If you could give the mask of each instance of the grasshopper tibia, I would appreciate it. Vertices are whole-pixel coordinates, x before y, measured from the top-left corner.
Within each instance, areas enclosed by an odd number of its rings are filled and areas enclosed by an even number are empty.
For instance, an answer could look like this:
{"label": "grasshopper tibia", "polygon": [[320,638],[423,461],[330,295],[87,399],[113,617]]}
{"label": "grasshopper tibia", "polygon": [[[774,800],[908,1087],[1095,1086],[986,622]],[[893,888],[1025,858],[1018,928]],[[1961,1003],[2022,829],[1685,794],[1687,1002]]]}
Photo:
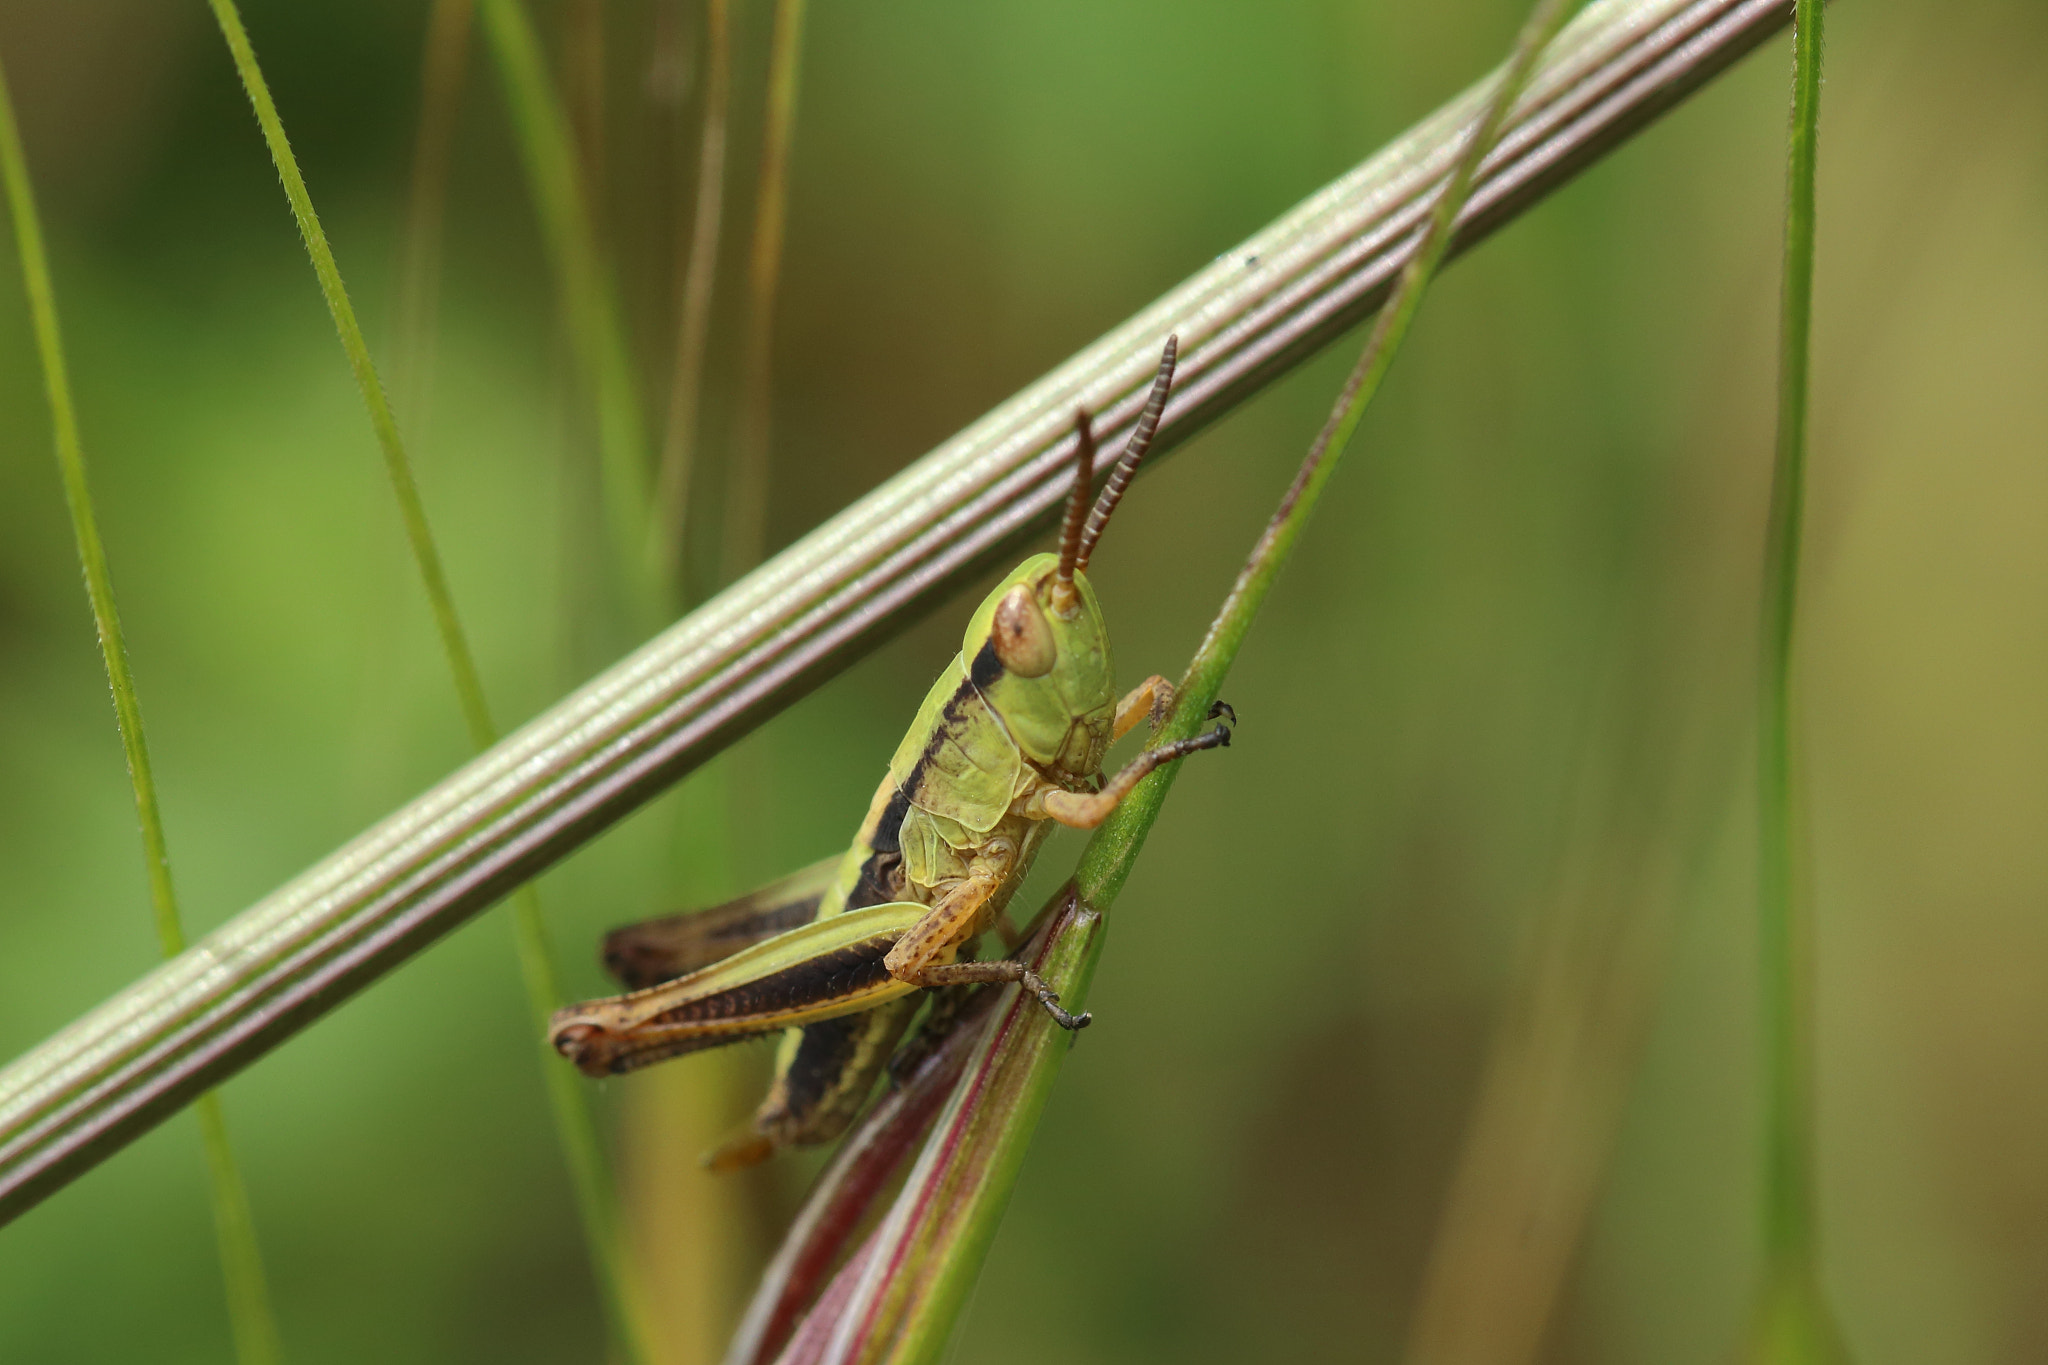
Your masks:
{"label": "grasshopper tibia", "polygon": [[928,986],[945,986],[974,983],[1018,983],[1035,996],[1040,1004],[1061,1028],[1072,1031],[1087,1027],[1093,1018],[1089,1013],[1072,1014],[1059,1007],[1059,995],[1039,976],[1021,963],[1012,959],[985,962],[957,963],[924,969],[924,979]]}

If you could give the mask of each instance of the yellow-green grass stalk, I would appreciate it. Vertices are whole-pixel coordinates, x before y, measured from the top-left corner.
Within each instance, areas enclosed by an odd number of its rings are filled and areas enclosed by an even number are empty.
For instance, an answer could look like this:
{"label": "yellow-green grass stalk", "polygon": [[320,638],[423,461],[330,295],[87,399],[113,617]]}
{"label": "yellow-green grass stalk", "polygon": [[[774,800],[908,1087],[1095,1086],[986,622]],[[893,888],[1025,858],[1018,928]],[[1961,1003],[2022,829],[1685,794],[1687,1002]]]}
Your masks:
{"label": "yellow-green grass stalk", "polygon": [[425,433],[437,326],[443,230],[452,146],[466,77],[474,14],[474,0],[435,0],[429,16],[423,52],[419,110],[400,258],[393,371],[396,407],[416,443]]}
{"label": "yellow-green grass stalk", "polygon": [[[869,1243],[859,1252],[821,1302],[834,1319],[830,1334],[811,1328],[799,1333],[794,1359],[910,1365],[939,1360],[984,1261],[1054,1079],[1069,1046],[1033,1000],[1017,991],[987,1030],[902,1192]],[[1206,724],[1223,679],[1405,337],[1425,291],[1446,252],[1479,168],[1545,48],[1572,9],[1568,0],[1539,0],[1518,36],[1514,50],[1433,206],[1426,225],[1333,408],[1181,680],[1173,713],[1154,743],[1190,737]],[[1095,834],[1056,909],[1052,933],[1035,943],[1030,963],[1072,1009],[1081,1008],[1105,939],[1106,917],[1157,818],[1178,766],[1169,764],[1143,781]]]}
{"label": "yellow-green grass stalk", "polygon": [[1814,1093],[1815,1061],[1813,923],[1798,867],[1803,822],[1795,795],[1792,686],[1808,421],[1812,290],[1815,251],[1817,134],[1823,51],[1823,0],[1796,0],[1781,304],[1777,428],[1760,613],[1757,780],[1758,912],[1764,1121],[1762,1197],[1763,1284],[1754,1327],[1754,1359],[1774,1365],[1829,1365],[1847,1359],[1842,1337],[1820,1286],[1815,1178]]}
{"label": "yellow-green grass stalk", "polygon": [[772,372],[773,326],[786,228],[789,168],[795,130],[806,0],[776,0],[770,51],[765,122],[749,254],[746,327],[741,360],[740,411],[733,448],[722,549],[725,579],[733,580],[752,568],[764,554],[772,424]]}
{"label": "yellow-green grass stalk", "polygon": [[[473,744],[481,751],[496,743],[497,732],[454,602],[403,443],[328,242],[233,0],[209,0],[259,123],[369,414]],[[587,1096],[538,1040],[535,1044],[572,1180],[594,1270],[610,1323],[621,1350],[634,1362],[647,1360],[642,1314],[619,1233],[615,1196]],[[562,1001],[537,893],[529,883],[514,895],[515,938],[530,1008],[538,1026]]]}
{"label": "yellow-green grass stalk", "polygon": [[688,254],[682,268],[671,379],[649,544],[652,573],[681,601],[688,601],[684,551],[699,433],[702,388],[723,224],[731,77],[730,0],[705,0],[703,103],[700,116],[698,162],[690,231],[681,248]]}
{"label": "yellow-green grass stalk", "polygon": [[[93,501],[63,347],[55,293],[27,165],[4,72],[0,68],[0,176],[4,181],[52,422],[54,443],[82,570],[111,691],[143,843],[147,877],[160,951],[167,960],[185,951],[186,942],[138,698]],[[232,1335],[241,1365],[274,1365],[284,1357],[245,1184],[233,1153],[218,1091],[206,1091],[193,1102],[209,1174],[212,1207]]]}
{"label": "yellow-green grass stalk", "polygon": [[556,278],[571,354],[596,407],[602,493],[611,542],[618,554],[619,587],[641,627],[650,623],[661,603],[644,568],[649,482],[639,397],[614,291],[598,241],[587,189],[578,168],[574,135],[557,92],[550,82],[538,39],[521,0],[478,0],[484,30],[504,87],[509,113]]}

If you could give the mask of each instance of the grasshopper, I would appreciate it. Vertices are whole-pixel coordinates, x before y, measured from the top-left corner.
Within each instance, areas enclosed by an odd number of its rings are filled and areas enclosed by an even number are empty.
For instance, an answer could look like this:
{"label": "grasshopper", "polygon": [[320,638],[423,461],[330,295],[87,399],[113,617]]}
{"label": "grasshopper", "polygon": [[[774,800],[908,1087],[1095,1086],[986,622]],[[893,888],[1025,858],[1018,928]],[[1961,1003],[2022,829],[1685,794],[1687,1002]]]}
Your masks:
{"label": "grasshopper", "polygon": [[[1104,528],[1149,447],[1171,390],[1177,344],[1171,337],[1136,429],[1091,508],[1096,449],[1087,410],[1076,412],[1076,469],[1057,554],[1033,555],[997,585],[969,620],[962,648],[926,695],[848,850],[726,905],[616,929],[604,942],[604,965],[631,993],[566,1007],[551,1020],[551,1044],[587,1074],[600,1077],[748,1038],[784,1033],[773,1084],[747,1132],[706,1158],[715,1169],[749,1165],[786,1146],[822,1143],[839,1135],[862,1107],[927,991],[985,983],[1020,983],[1064,1029],[1078,1030],[1090,1020],[1064,1011],[1049,985],[1018,961],[974,961],[977,938],[994,928],[1014,947],[1005,909],[1054,823],[1087,830],[1097,826],[1143,777],[1162,764],[1230,741],[1227,725],[1147,751],[1105,781],[1101,769],[1108,747],[1148,716],[1156,729],[1171,705],[1173,686],[1155,674],[1118,701],[1103,617],[1084,570]],[[1220,702],[1211,717],[1233,716]]]}

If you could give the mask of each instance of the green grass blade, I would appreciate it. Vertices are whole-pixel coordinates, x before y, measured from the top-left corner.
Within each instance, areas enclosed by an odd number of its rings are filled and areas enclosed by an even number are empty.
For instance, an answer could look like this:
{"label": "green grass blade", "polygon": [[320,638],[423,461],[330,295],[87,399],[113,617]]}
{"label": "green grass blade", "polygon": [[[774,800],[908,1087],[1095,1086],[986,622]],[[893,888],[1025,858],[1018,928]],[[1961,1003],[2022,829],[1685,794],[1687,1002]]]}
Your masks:
{"label": "green grass blade", "polygon": [[422,579],[442,647],[455,681],[459,704],[472,743],[481,749],[496,741],[495,728],[399,431],[335,261],[238,12],[233,0],[209,0],[254,110],[366,407],[401,513],[408,544]]}
{"label": "green grass blade", "polygon": [[207,1091],[193,1104],[211,1181],[211,1201],[237,1360],[244,1365],[273,1365],[284,1357],[248,1197],[229,1139],[218,1091]]}
{"label": "green grass blade", "polygon": [[[162,954],[168,959],[184,952],[185,939],[139,705],[90,488],[64,353],[53,285],[27,165],[4,72],[0,68],[0,162],[52,420],[54,440],[70,517],[113,699],[140,826],[155,926]],[[232,1150],[218,1093],[208,1090],[193,1103],[209,1172],[217,1244],[237,1358],[244,1365],[270,1365],[284,1358],[246,1191]]]}
{"label": "green grass blade", "polygon": [[516,137],[557,279],[572,355],[596,402],[603,495],[611,541],[620,554],[621,586],[639,611],[651,615],[657,598],[651,593],[643,561],[648,502],[648,474],[639,401],[617,307],[598,244],[589,203],[577,167],[574,138],[562,105],[548,77],[538,40],[520,0],[478,0],[485,32],[503,83]]}
{"label": "green grass blade", "polygon": [[[1243,640],[1399,350],[1429,284],[1450,246],[1452,231],[1479,169],[1541,54],[1573,7],[1565,0],[1539,0],[1517,38],[1515,49],[1433,207],[1423,236],[1405,266],[1333,408],[1182,679],[1174,714],[1159,736],[1161,742],[1194,734],[1202,725]],[[1105,907],[1119,891],[1180,765],[1168,764],[1143,782],[1101,828],[1083,860],[1076,880],[1084,902]]]}
{"label": "green grass blade", "polygon": [[[398,429],[332,253],[233,0],[209,0],[270,151],[370,416],[472,741],[480,751],[496,742],[496,730]],[[618,1235],[610,1180],[586,1094],[579,1088],[555,1084],[560,1065],[543,1048],[541,1059],[558,1133],[573,1182],[595,1272],[615,1334],[631,1360],[646,1360],[645,1337]],[[530,1007],[536,1019],[543,1022],[561,1000],[537,895],[529,883],[515,895],[515,936]]]}
{"label": "green grass blade", "polygon": [[[898,1365],[939,1360],[985,1258],[1060,1065],[1068,1050],[1067,1040],[1035,1004],[1018,991],[987,1034],[896,1205],[885,1220],[822,1359],[885,1360]],[[1542,52],[1570,12],[1566,0],[1539,0],[1517,39],[1516,47],[1435,202],[1426,227],[1325,424],[1220,610],[1183,680],[1173,714],[1154,743],[1187,737],[1208,723],[1208,712],[1264,598],[1283,567],[1360,419],[1395,356],[1450,239],[1477,173]],[[1081,1008],[1106,936],[1107,917],[1163,804],[1177,763],[1156,772],[1128,797],[1091,840],[1049,935],[1030,961],[1072,1010]]]}
{"label": "green grass blade", "polygon": [[677,335],[650,543],[651,571],[680,601],[690,601],[683,558],[698,437],[702,386],[723,223],[731,74],[730,0],[706,0],[704,89],[695,198],[677,314]]}
{"label": "green grass blade", "polygon": [[1763,1238],[1765,1281],[1756,1324],[1755,1359],[1794,1365],[1845,1360],[1847,1351],[1819,1283],[1814,1137],[1814,1076],[1813,923],[1797,874],[1800,813],[1793,793],[1792,674],[1805,481],[1816,210],[1817,137],[1823,49],[1823,0],[1797,0],[1794,25],[1794,62],[1781,303],[1777,425],[1760,620],[1757,788],[1759,965],[1764,1053]]}
{"label": "green grass blade", "polygon": [[777,0],[771,44],[766,117],[749,256],[747,330],[742,358],[741,407],[728,494],[722,552],[726,580],[734,580],[758,563],[764,552],[772,418],[773,325],[786,227],[789,166],[797,112],[805,0]]}

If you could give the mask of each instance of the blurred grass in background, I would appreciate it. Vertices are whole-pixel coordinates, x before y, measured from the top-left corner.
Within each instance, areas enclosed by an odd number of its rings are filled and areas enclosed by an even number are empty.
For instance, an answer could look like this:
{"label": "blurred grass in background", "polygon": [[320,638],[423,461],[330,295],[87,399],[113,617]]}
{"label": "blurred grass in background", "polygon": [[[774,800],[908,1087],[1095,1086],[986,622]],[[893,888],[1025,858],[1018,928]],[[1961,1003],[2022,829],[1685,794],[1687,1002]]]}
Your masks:
{"label": "blurred grass in background", "polygon": [[[1131,887],[1090,1003],[1100,1020],[1068,1067],[957,1349],[976,1362],[1402,1358],[1421,1299],[1472,1320],[1502,1282],[1480,1255],[1501,1145],[1562,1192],[1547,1360],[1723,1362],[1741,1339],[1753,1279],[1756,1125],[1744,712],[1770,443],[1786,49],[1782,38],[1449,272],[1228,690],[1246,723],[1230,757],[1188,774]],[[1822,1203],[1831,1288],[1861,1361],[2032,1361],[2048,1354],[2048,916],[2048,361],[2048,12],[2024,0],[1934,6],[1854,0],[1833,10],[1821,218],[1803,678],[1820,940]],[[84,427],[191,928],[208,929],[460,762],[468,749],[355,394],[233,72],[199,4],[11,2],[0,27],[50,235]],[[778,329],[769,544],[784,543],[1399,131],[1499,58],[1522,4],[925,4],[811,7]],[[224,1088],[294,1362],[589,1359],[601,1333],[502,927],[462,931]],[[495,83],[475,69],[459,134],[430,421],[409,434],[452,579],[500,717],[525,718],[629,644],[608,595],[594,455]],[[66,528],[18,283],[0,276],[0,1052],[26,1048],[153,964],[127,788]],[[740,746],[725,871],[676,847],[667,800],[546,879],[571,990],[597,992],[596,933],[661,908],[679,876],[707,901],[842,845],[972,598],[971,593]],[[171,1124],[0,1233],[0,1359],[214,1361],[227,1344],[195,1139]],[[243,12],[375,345],[388,351],[424,6],[255,3]],[[1348,345],[1277,386],[1144,480],[1108,537],[1096,572],[1126,678],[1180,666],[1327,406]],[[676,207],[658,165],[687,156],[649,0],[609,9],[606,222],[647,382],[664,373]],[[733,205],[749,202],[769,7],[737,5]],[[746,223],[731,224],[706,395],[713,451],[732,417]],[[1545,1115],[1526,1081],[1561,1076],[1583,1124]],[[1048,891],[1081,846],[1067,837],[1044,860]],[[535,5],[551,33],[576,7]]]}

